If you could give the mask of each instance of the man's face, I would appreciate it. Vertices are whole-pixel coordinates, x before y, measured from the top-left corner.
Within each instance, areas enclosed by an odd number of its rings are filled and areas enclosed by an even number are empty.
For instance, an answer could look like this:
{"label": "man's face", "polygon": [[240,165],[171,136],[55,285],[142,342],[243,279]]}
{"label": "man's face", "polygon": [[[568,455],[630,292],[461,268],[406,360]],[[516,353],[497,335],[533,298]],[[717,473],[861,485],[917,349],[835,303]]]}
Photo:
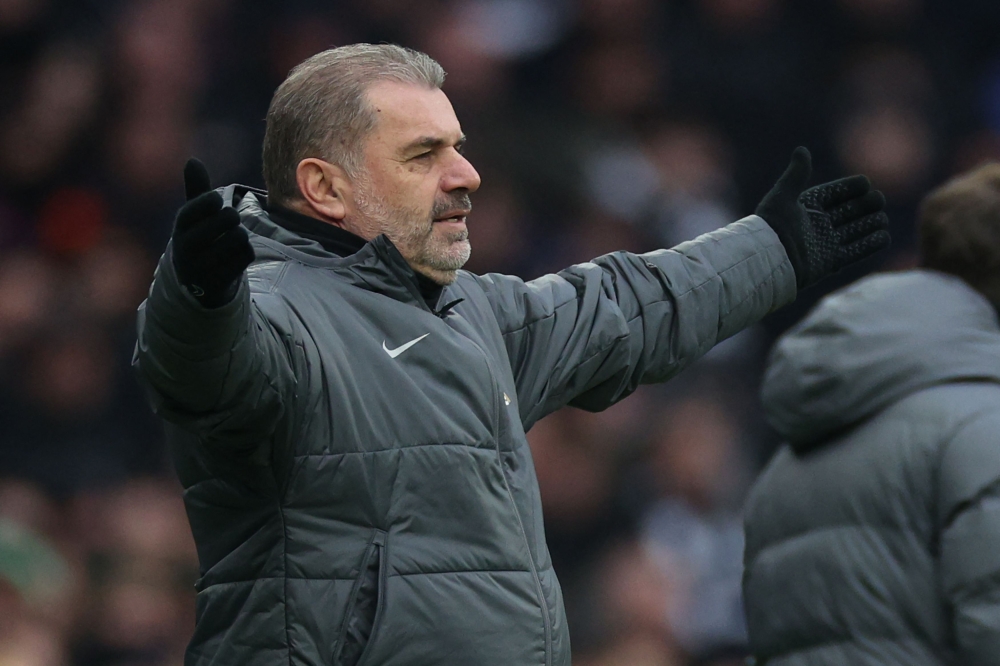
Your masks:
{"label": "man's face", "polygon": [[469,194],[480,186],[480,176],[461,153],[464,136],[452,106],[442,90],[393,82],[382,82],[371,87],[367,94],[369,104],[377,118],[375,128],[365,142],[364,155],[365,172],[355,179],[354,206],[345,223],[367,238],[385,233],[413,268],[441,284],[448,284],[455,280],[455,272],[468,260],[471,251],[465,219],[471,208]]}

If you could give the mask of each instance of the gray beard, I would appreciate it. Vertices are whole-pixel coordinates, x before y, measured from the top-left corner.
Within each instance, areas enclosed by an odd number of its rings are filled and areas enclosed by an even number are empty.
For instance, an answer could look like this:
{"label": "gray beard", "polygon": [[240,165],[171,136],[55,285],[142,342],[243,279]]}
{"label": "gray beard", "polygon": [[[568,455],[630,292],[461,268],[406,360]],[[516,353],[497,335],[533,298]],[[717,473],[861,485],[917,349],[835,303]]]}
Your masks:
{"label": "gray beard", "polygon": [[442,241],[434,236],[434,219],[454,209],[471,209],[471,202],[468,192],[436,201],[428,218],[416,225],[413,221],[420,216],[414,211],[400,208],[391,209],[383,198],[374,193],[367,186],[358,188],[356,202],[360,219],[359,224],[372,237],[385,233],[409,263],[424,266],[439,271],[457,271],[469,260],[471,253],[467,230],[450,234]]}

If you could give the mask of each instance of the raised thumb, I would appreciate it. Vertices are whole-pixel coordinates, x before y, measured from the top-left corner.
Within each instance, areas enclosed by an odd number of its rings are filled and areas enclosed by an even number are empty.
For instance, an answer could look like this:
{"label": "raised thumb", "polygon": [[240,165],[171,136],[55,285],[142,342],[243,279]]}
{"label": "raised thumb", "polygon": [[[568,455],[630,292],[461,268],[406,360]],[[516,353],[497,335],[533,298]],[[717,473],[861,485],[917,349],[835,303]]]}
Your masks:
{"label": "raised thumb", "polygon": [[811,175],[811,154],[807,148],[800,146],[794,150],[789,164],[785,171],[776,183],[776,190],[780,191],[797,199],[800,193],[806,189]]}
{"label": "raised thumb", "polygon": [[191,157],[186,163],[184,169],[185,192],[186,198],[189,201],[211,190],[210,178],[207,169],[199,159]]}

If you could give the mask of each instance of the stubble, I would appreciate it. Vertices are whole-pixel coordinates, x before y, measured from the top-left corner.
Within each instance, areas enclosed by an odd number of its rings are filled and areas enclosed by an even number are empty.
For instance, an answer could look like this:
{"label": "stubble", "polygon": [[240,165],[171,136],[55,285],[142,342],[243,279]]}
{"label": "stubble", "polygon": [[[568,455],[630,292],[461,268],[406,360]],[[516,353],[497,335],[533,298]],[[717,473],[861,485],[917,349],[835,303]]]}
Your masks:
{"label": "stubble", "polygon": [[468,193],[454,194],[436,201],[430,213],[404,207],[392,207],[385,198],[374,192],[369,183],[362,183],[356,191],[356,203],[359,215],[358,226],[364,229],[370,238],[384,233],[414,269],[423,272],[420,268],[430,269],[429,277],[442,284],[448,284],[455,280],[455,272],[466,264],[472,254],[467,230],[442,233],[435,227],[434,219],[453,210],[471,210],[471,201]]}

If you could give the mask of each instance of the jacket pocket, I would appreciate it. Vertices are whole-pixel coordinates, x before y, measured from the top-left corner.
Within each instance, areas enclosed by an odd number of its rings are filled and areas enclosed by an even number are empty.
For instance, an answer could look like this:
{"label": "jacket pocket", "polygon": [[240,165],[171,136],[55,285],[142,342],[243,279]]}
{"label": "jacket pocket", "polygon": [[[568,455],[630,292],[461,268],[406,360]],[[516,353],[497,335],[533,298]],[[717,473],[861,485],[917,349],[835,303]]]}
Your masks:
{"label": "jacket pocket", "polygon": [[383,597],[385,586],[386,565],[385,549],[387,533],[376,528],[373,532],[361,564],[358,577],[355,582],[348,600],[347,608],[334,652],[334,665],[339,666],[359,666],[373,640],[384,606]]}

